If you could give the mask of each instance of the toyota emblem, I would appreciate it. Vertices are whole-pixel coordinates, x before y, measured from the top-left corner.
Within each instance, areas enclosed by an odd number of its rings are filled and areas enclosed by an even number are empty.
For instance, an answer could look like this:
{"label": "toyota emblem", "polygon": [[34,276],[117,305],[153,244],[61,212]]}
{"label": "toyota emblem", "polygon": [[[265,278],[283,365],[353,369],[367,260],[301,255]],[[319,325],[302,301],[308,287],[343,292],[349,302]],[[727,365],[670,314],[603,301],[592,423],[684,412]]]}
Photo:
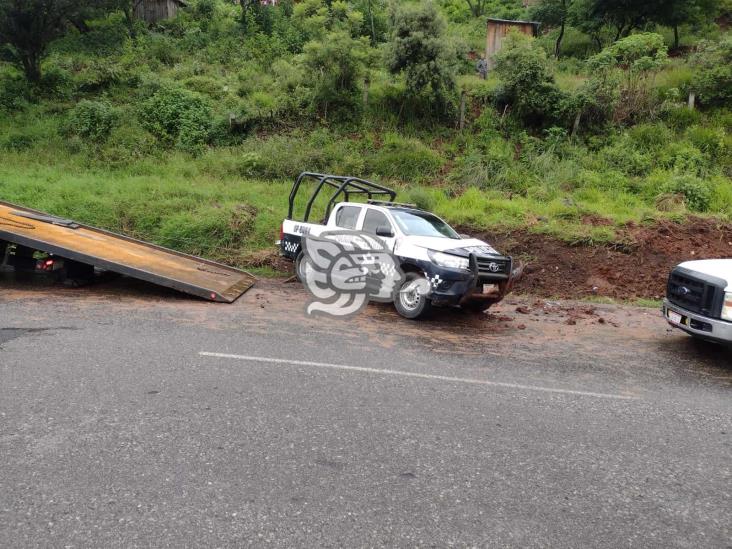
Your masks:
{"label": "toyota emblem", "polygon": [[487,267],[491,272],[496,273],[500,271],[501,269],[500,265],[494,262],[491,262]]}

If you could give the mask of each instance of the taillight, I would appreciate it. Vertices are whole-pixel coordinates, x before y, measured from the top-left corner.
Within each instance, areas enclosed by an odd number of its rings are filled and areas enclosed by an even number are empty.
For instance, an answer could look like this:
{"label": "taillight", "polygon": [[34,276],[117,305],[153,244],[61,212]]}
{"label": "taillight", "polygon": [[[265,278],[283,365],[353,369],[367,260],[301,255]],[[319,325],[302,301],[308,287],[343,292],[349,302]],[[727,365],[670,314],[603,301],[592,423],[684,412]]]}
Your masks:
{"label": "taillight", "polygon": [[282,223],[280,229],[280,240],[283,240],[284,238],[284,223]]}

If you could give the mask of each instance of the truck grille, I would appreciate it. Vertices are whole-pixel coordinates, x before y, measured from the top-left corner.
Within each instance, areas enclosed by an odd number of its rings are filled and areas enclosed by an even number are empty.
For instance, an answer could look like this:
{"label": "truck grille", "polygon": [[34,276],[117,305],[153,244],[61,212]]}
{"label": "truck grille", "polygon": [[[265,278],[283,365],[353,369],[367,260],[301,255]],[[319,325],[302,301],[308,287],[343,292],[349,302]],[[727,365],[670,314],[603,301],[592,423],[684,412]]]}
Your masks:
{"label": "truck grille", "polygon": [[676,268],[670,275],[667,287],[667,297],[669,301],[689,311],[713,318],[720,318],[724,293],[724,288],[694,276],[685,270]]}
{"label": "truck grille", "polygon": [[477,268],[479,276],[489,276],[499,278],[504,278],[509,276],[511,271],[511,258],[480,257],[476,257]]}

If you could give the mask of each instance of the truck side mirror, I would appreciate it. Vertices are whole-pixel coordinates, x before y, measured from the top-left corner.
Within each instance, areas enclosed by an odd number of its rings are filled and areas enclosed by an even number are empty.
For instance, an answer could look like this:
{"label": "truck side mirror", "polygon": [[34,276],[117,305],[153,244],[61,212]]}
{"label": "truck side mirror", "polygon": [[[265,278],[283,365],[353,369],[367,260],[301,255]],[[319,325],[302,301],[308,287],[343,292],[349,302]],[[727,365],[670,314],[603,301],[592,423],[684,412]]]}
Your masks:
{"label": "truck side mirror", "polygon": [[394,232],[393,232],[392,228],[387,225],[383,225],[376,228],[376,235],[382,237],[390,238],[394,236]]}

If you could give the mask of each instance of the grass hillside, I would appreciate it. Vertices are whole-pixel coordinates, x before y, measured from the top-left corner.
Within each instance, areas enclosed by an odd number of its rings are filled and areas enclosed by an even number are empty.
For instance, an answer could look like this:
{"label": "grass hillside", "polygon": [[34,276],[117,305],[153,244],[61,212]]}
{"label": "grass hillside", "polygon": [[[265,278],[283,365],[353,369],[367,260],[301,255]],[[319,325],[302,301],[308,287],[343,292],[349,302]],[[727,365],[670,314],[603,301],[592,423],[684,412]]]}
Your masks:
{"label": "grass hillside", "polygon": [[[394,10],[379,2],[323,2],[312,0],[242,14],[240,7],[224,1],[198,0],[172,20],[149,27],[135,21],[133,33],[121,12],[92,13],[83,32],[71,27],[48,47],[39,82],[29,82],[12,59],[0,63],[0,198],[182,250],[243,266],[250,253],[273,245],[293,178],[303,170],[359,175],[398,187],[401,200],[414,202],[455,224],[480,230],[525,229],[575,243],[602,244],[616,240],[619,227],[671,219],[681,224],[689,213],[729,222],[732,217],[732,38],[712,20],[685,25],[680,46],[674,50],[672,29],[649,23],[617,42],[605,37],[601,52],[590,35],[569,27],[558,60],[552,57],[558,30],[548,26],[535,41],[514,36],[486,81],[476,76],[469,52],[482,50],[486,15],[531,17],[518,0],[488,3],[494,11],[474,18],[465,2],[441,1],[416,23],[409,10],[427,10],[423,1]],[[395,37],[428,17],[443,45],[435,59],[406,59]],[[465,127],[459,130],[460,94],[465,97]],[[686,106],[690,91],[696,93],[695,109]],[[420,53],[435,45],[420,43]]]}

